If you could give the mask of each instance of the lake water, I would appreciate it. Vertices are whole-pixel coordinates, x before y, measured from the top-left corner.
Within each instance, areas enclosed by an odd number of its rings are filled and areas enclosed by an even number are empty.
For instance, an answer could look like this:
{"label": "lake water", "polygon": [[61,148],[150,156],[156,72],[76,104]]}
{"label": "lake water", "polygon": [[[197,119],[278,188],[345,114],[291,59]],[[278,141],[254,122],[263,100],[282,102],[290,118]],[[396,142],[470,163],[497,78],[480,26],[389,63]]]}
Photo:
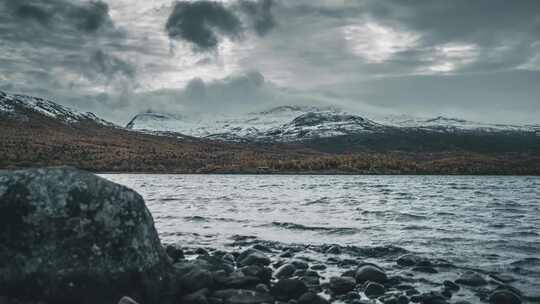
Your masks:
{"label": "lake water", "polygon": [[408,176],[365,176],[191,175],[141,175],[119,174],[102,176],[138,191],[145,199],[164,243],[179,243],[185,246],[202,246],[221,247],[231,242],[232,235],[255,236],[260,239],[287,243],[352,245],[357,246],[396,246],[427,256],[446,259],[456,264],[508,274],[518,280],[512,284],[531,296],[540,297],[540,177]]}

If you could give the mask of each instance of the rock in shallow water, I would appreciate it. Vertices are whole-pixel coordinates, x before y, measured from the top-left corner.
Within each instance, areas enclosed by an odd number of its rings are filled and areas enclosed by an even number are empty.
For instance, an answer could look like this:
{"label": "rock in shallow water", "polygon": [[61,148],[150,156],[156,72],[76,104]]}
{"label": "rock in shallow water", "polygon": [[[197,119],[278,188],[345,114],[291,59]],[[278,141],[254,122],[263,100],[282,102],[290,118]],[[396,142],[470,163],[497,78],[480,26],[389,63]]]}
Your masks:
{"label": "rock in shallow water", "polygon": [[375,282],[367,282],[366,287],[365,285],[364,291],[365,295],[369,298],[374,298],[380,296],[384,294],[386,289],[385,288],[383,285]]}
{"label": "rock in shallow water", "polygon": [[111,182],[92,174],[71,168],[58,168],[11,171],[0,171],[0,293],[15,297],[27,297],[55,302],[100,303],[116,303],[124,294],[142,300],[155,301],[164,286],[170,265],[167,256],[160,243],[152,218],[141,196],[126,187]]}
{"label": "rock in shallow water", "polygon": [[293,265],[289,263],[288,263],[279,267],[276,271],[274,276],[278,279],[288,278],[292,276],[296,270],[296,267]]}
{"label": "rock in shallow water", "polygon": [[363,283],[367,281],[377,282],[383,284],[388,280],[386,273],[379,267],[375,265],[371,264],[365,264],[367,265],[360,266],[357,270],[355,274],[355,278],[358,283]]}
{"label": "rock in shallow water", "polygon": [[267,257],[263,252],[256,249],[249,249],[245,251],[238,257],[238,265],[241,266],[246,266],[255,265],[266,266],[270,264],[271,263],[270,258]]}
{"label": "rock in shallow water", "polygon": [[469,286],[482,286],[487,284],[487,282],[483,276],[475,272],[471,271],[468,271],[464,273],[456,280],[456,283]]}
{"label": "rock in shallow water", "polygon": [[495,290],[489,297],[489,303],[492,304],[521,304],[522,302],[521,298],[517,293],[512,291],[508,289],[500,288],[502,289]]}

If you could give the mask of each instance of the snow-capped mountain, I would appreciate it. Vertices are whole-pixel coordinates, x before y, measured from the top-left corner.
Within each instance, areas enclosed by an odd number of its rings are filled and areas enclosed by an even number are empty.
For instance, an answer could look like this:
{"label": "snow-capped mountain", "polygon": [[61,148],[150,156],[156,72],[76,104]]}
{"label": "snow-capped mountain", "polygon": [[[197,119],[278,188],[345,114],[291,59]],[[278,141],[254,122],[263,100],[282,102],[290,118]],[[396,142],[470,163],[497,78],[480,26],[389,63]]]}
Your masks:
{"label": "snow-capped mountain", "polygon": [[540,131],[540,125],[527,125],[505,124],[494,124],[471,121],[455,118],[450,118],[442,116],[431,118],[427,118],[415,117],[403,115],[397,116],[387,116],[383,118],[387,124],[405,128],[415,128],[430,131],[451,133],[455,132],[535,132]]}
{"label": "snow-capped mountain", "polygon": [[232,141],[272,141],[287,142],[325,137],[330,137],[354,134],[364,132],[374,132],[386,127],[375,122],[357,115],[348,114],[331,107],[316,107],[282,106],[259,112],[253,112],[242,115],[223,115],[219,116],[205,115],[182,116],[148,112],[137,115],[128,123],[127,128],[138,130],[164,132],[176,132],[191,136]]}
{"label": "snow-capped mountain", "polygon": [[479,123],[460,119],[442,117],[430,118],[423,118],[401,115],[361,115],[350,113],[331,107],[281,106],[260,112],[253,112],[240,115],[228,115],[214,116],[206,114],[202,115],[173,115],[150,112],[138,114],[128,123],[127,128],[144,131],[175,132],[190,136],[231,141],[261,141],[290,142],[322,138],[327,138],[348,135],[357,135],[370,133],[381,133],[394,130],[416,131],[420,130],[430,132],[449,133],[523,132],[540,134],[540,125],[512,125]]}
{"label": "snow-capped mountain", "polygon": [[62,122],[68,124],[90,121],[101,125],[110,126],[115,126],[113,124],[97,117],[97,116],[90,112],[84,113],[80,112],[58,104],[52,101],[42,98],[23,95],[13,95],[0,91],[0,115],[5,115],[20,120],[29,120],[28,111],[35,112]]}

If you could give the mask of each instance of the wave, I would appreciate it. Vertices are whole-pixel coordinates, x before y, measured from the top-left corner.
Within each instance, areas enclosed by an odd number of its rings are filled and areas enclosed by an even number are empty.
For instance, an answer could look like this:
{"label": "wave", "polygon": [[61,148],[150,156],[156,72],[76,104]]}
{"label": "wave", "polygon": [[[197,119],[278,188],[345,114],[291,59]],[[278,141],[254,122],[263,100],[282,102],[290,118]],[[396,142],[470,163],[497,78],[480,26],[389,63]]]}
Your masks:
{"label": "wave", "polygon": [[330,234],[353,234],[358,232],[358,229],[354,228],[344,227],[334,227],[312,226],[308,226],[300,224],[287,222],[273,222],[262,226],[268,226],[277,227],[289,230],[310,231],[318,231]]}
{"label": "wave", "polygon": [[207,222],[210,220],[206,218],[201,216],[187,216],[182,218],[185,219],[183,220],[190,222]]}
{"label": "wave", "polygon": [[512,262],[511,265],[514,266],[521,266],[519,267],[528,266],[540,266],[540,258],[532,257],[528,257]]}
{"label": "wave", "polygon": [[427,219],[427,216],[414,214],[408,213],[399,213],[398,215],[400,219],[409,220],[420,220]]}
{"label": "wave", "polygon": [[432,227],[419,225],[409,225],[402,228],[405,230],[432,230]]}
{"label": "wave", "polygon": [[307,206],[309,205],[313,205],[322,204],[326,205],[330,203],[330,201],[328,197],[323,197],[315,200],[309,201],[308,201],[302,204],[303,205]]}
{"label": "wave", "polygon": [[212,221],[225,222],[244,223],[250,222],[248,220],[244,220],[229,218],[220,217],[218,218],[205,217],[201,216],[185,216],[187,217],[183,217],[183,220],[190,222],[208,222]]}

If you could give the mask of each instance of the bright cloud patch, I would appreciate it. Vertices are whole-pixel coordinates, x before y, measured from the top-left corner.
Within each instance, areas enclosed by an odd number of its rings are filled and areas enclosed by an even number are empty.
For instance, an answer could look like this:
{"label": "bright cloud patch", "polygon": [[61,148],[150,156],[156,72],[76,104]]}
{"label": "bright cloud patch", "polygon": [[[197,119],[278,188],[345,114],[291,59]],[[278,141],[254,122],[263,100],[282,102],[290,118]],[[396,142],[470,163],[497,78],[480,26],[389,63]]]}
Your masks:
{"label": "bright cloud patch", "polygon": [[380,63],[385,61],[392,57],[396,53],[404,51],[415,46],[420,36],[410,32],[400,31],[396,29],[372,22],[367,22],[361,25],[351,25],[343,27],[343,33],[346,40],[353,53],[364,58],[371,63]]}
{"label": "bright cloud patch", "polygon": [[451,72],[463,66],[474,62],[478,55],[478,49],[475,45],[469,44],[465,44],[449,43],[444,45],[435,47],[434,53],[435,55],[433,59],[435,63],[429,67],[429,71],[446,73]]}

